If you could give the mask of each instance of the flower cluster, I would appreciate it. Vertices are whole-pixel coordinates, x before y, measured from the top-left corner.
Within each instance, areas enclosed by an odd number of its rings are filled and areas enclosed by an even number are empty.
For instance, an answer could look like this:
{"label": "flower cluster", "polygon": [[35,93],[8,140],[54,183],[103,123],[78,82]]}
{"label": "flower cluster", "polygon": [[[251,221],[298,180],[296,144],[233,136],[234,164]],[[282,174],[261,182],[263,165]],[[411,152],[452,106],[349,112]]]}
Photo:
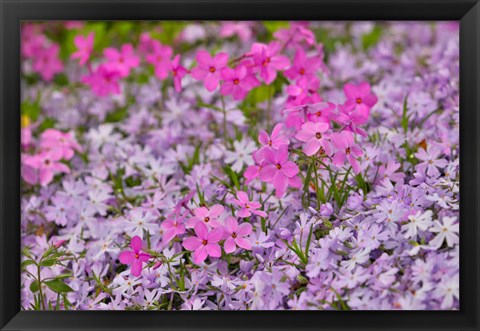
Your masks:
{"label": "flower cluster", "polygon": [[450,310],[459,308],[459,39],[458,23],[352,22],[59,22],[25,23],[22,27],[22,282],[22,309],[109,310],[278,310],[287,309],[370,310]]}

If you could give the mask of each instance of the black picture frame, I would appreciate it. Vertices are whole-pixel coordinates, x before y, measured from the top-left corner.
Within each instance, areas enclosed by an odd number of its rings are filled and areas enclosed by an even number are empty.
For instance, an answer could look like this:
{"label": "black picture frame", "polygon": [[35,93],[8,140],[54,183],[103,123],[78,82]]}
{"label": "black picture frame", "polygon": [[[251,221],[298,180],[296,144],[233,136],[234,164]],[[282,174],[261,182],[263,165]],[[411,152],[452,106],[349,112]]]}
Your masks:
{"label": "black picture frame", "polygon": [[[1,21],[0,66],[1,77],[0,144],[0,325],[1,330],[193,330],[292,330],[296,329],[327,330],[479,330],[480,250],[479,204],[480,175],[480,5],[477,0],[329,0],[325,1],[291,0],[120,0],[116,1],[98,0],[0,0]],[[143,311],[78,311],[46,312],[20,311],[20,73],[20,21],[25,20],[128,20],[134,20],[346,20],[460,20],[460,150],[461,158],[460,251],[460,311],[352,311],[346,312],[324,311],[242,311],[151,312]]]}

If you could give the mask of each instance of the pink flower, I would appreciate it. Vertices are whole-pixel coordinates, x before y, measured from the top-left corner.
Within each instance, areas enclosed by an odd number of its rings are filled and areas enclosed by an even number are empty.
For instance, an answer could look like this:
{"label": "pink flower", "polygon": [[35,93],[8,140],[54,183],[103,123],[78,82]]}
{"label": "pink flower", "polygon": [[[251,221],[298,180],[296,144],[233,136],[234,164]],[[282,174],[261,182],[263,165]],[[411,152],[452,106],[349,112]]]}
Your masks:
{"label": "pink flower", "polygon": [[210,209],[206,207],[200,207],[193,210],[194,217],[187,221],[187,227],[192,228],[198,223],[204,223],[210,227],[214,228],[222,226],[222,224],[219,219],[219,217],[223,212],[225,208],[221,205],[217,204],[210,207]]}
{"label": "pink flower", "polygon": [[224,81],[221,87],[220,92],[224,95],[232,95],[235,100],[241,100],[245,98],[249,91],[260,84],[256,77],[254,75],[250,74],[248,70],[244,65],[240,65],[234,69],[228,68],[224,68],[222,71],[221,76]]}
{"label": "pink flower", "polygon": [[312,122],[324,122],[329,124],[330,126],[330,121],[333,116],[336,109],[337,105],[331,102],[321,102],[309,106],[308,110],[307,115],[308,120]]}
{"label": "pink flower", "polygon": [[362,151],[354,142],[354,136],[352,132],[348,131],[344,131],[340,132],[331,134],[331,140],[333,144],[336,149],[336,151],[332,159],[333,163],[338,166],[342,166],[346,158],[351,165],[356,175],[360,172],[360,166],[356,158],[362,155]]}
{"label": "pink flower", "polygon": [[194,228],[196,236],[192,236],[187,238],[183,241],[183,247],[188,250],[194,252],[193,257],[193,261],[197,264],[201,264],[208,256],[215,257],[221,257],[221,249],[218,243],[223,237],[224,233],[223,228],[219,228],[213,229],[210,232],[204,222],[197,222]]}
{"label": "pink flower", "polygon": [[237,194],[237,199],[232,200],[236,205],[240,207],[238,214],[239,217],[243,218],[251,216],[252,213],[261,217],[265,217],[268,215],[264,211],[258,210],[261,206],[262,205],[258,202],[250,201],[246,192],[242,191],[238,191]]}
{"label": "pink flower", "polygon": [[183,216],[178,219],[172,218],[167,218],[161,225],[161,227],[164,231],[163,238],[163,242],[167,243],[171,241],[175,236],[177,236],[181,235],[185,233],[185,226],[183,223],[185,216]]}
{"label": "pink flower", "polygon": [[48,185],[52,181],[55,174],[62,173],[68,173],[71,171],[66,164],[60,162],[63,155],[62,150],[58,149],[48,151],[44,151],[38,154],[31,156],[26,156],[23,158],[22,165],[27,168],[22,169],[27,172],[22,175],[27,182],[34,185],[38,181],[43,186]]}
{"label": "pink flower", "polygon": [[131,265],[131,274],[136,277],[140,276],[142,269],[142,264],[148,262],[151,256],[148,254],[141,251],[142,247],[142,241],[140,237],[136,236],[131,239],[130,245],[133,251],[124,251],[119,254],[119,261],[123,264]]}
{"label": "pink flower", "polygon": [[119,83],[120,75],[118,71],[107,68],[103,63],[93,72],[90,75],[82,77],[81,82],[87,85],[89,85],[94,93],[99,96],[106,96],[110,94],[120,94],[120,87]]}
{"label": "pink flower", "polygon": [[71,55],[72,60],[73,59],[79,59],[79,64],[81,65],[85,65],[88,61],[93,50],[94,40],[95,33],[93,32],[88,35],[89,36],[83,37],[85,36],[79,35],[75,36],[74,41],[74,43],[77,49],[77,51]]}
{"label": "pink flower", "polygon": [[344,87],[344,92],[347,98],[347,100],[344,105],[348,112],[355,112],[355,116],[358,124],[365,124],[368,120],[370,109],[375,105],[377,101],[377,97],[370,92],[370,86],[367,82],[363,82],[358,85],[351,84],[347,83]]}
{"label": "pink flower", "polygon": [[286,69],[290,64],[289,58],[283,55],[278,55],[280,48],[280,44],[277,42],[272,42],[268,45],[258,43],[254,43],[252,46],[251,53],[253,56],[254,65],[253,70],[255,72],[259,72],[259,76],[264,80],[266,84],[272,83],[275,79],[277,75],[277,71]]}
{"label": "pink flower", "polygon": [[263,154],[265,158],[266,163],[260,171],[259,177],[263,181],[268,182],[273,184],[276,190],[276,197],[281,198],[284,194],[291,181],[295,178],[299,171],[297,165],[293,162],[288,160],[288,150],[287,146],[283,146],[276,150],[266,149]]}
{"label": "pink flower", "polygon": [[125,44],[121,46],[121,52],[114,48],[106,48],[104,51],[104,55],[108,61],[104,65],[109,69],[113,71],[117,71],[122,78],[126,77],[130,74],[130,70],[138,66],[140,62],[138,56],[134,54],[133,46],[130,44]]}
{"label": "pink flower", "polygon": [[321,67],[323,62],[321,58],[317,56],[307,58],[306,54],[303,48],[298,48],[295,54],[294,62],[292,67],[285,71],[285,76],[292,80],[297,80],[298,83],[303,84],[309,81],[314,81],[319,79],[317,75],[318,71]]}
{"label": "pink flower", "polygon": [[33,63],[33,70],[39,73],[42,78],[46,81],[50,81],[58,73],[63,72],[63,64],[59,58],[59,47],[57,44],[53,44],[50,46],[42,49],[35,57]]}
{"label": "pink flower", "polygon": [[81,152],[82,150],[81,146],[77,143],[73,135],[73,132],[64,133],[58,130],[52,129],[48,129],[42,133],[40,143],[40,148],[50,150],[54,149],[58,149],[61,153],[61,157],[66,160],[70,160],[73,156],[75,151]]}
{"label": "pink flower", "polygon": [[329,136],[327,132],[329,128],[328,124],[324,122],[307,122],[302,125],[300,132],[299,130],[295,136],[299,140],[306,143],[303,148],[304,153],[308,156],[314,155],[316,153],[320,150],[320,154],[324,155],[325,154],[330,155],[331,153],[330,141],[327,139]]}
{"label": "pink flower", "polygon": [[158,78],[162,80],[166,79],[171,69],[171,58],[173,51],[171,47],[162,45],[161,43],[156,40],[151,41],[152,53],[149,53],[146,57],[146,61],[154,65],[155,70],[155,74]]}
{"label": "pink flower", "polygon": [[173,60],[171,64],[171,67],[173,78],[175,90],[178,92],[180,92],[182,88],[182,78],[187,74],[187,70],[182,66],[180,64],[180,55],[176,55]]}
{"label": "pink flower", "polygon": [[262,168],[263,167],[259,164],[264,161],[262,156],[261,158],[259,151],[257,151],[252,153],[252,158],[254,159],[255,163],[254,165],[248,166],[244,173],[244,177],[246,178],[245,184],[249,184],[252,180],[258,177]]}
{"label": "pink flower", "polygon": [[216,89],[221,78],[221,74],[222,70],[226,67],[228,60],[228,54],[224,52],[219,53],[213,57],[205,50],[199,50],[196,55],[197,66],[191,70],[191,74],[195,79],[200,80],[204,80],[204,84],[207,90],[210,92],[214,91]]}
{"label": "pink flower", "polygon": [[252,33],[251,29],[252,25],[252,22],[234,22],[226,21],[221,23],[220,37],[227,37],[238,36],[241,41],[245,42],[251,39]]}
{"label": "pink flower", "polygon": [[283,124],[279,123],[273,128],[271,136],[264,130],[261,130],[259,133],[258,139],[260,143],[264,146],[269,147],[274,149],[278,149],[282,146],[289,145],[290,142],[288,138],[280,132],[283,128]]}
{"label": "pink flower", "polygon": [[289,85],[286,89],[286,91],[289,96],[287,103],[288,107],[302,106],[308,104],[314,104],[323,100],[318,93],[318,91],[320,84],[319,80],[313,80],[307,81],[306,79],[295,84]]}
{"label": "pink flower", "polygon": [[226,253],[232,253],[237,249],[237,245],[242,248],[247,250],[251,250],[251,244],[249,240],[244,238],[252,233],[252,225],[248,223],[243,223],[239,225],[235,217],[229,216],[226,220],[225,231],[225,235],[227,238],[224,243],[224,248]]}

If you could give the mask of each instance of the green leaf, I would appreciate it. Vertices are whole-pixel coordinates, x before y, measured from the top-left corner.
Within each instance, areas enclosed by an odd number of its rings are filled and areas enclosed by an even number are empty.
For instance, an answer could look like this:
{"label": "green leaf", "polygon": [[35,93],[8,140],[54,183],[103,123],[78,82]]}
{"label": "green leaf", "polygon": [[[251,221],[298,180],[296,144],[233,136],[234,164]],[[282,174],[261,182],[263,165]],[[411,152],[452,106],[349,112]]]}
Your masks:
{"label": "green leaf", "polygon": [[33,293],[37,292],[39,290],[38,283],[39,282],[35,281],[31,283],[30,287],[30,291]]}
{"label": "green leaf", "polygon": [[58,260],[54,259],[47,259],[45,260],[44,260],[40,262],[40,266],[47,267],[53,266],[56,262]]}
{"label": "green leaf", "polygon": [[55,280],[47,281],[44,283],[53,291],[57,293],[61,293],[72,292],[73,290],[72,288],[60,280],[58,279],[53,279]]}
{"label": "green leaf", "polygon": [[21,105],[21,112],[22,114],[28,116],[34,123],[37,119],[40,114],[41,110],[41,108],[38,102],[33,103],[29,101],[23,101]]}
{"label": "green leaf", "polygon": [[378,25],[375,25],[371,32],[367,33],[362,36],[362,45],[364,50],[368,50],[370,48],[374,46],[379,42],[384,30],[383,28]]}
{"label": "green leaf", "polygon": [[227,175],[228,175],[232,182],[235,186],[237,190],[240,190],[240,186],[238,178],[235,172],[229,166],[225,166],[224,170]]}
{"label": "green leaf", "polygon": [[41,133],[42,132],[50,128],[52,128],[54,127],[56,123],[55,119],[47,117],[41,124],[38,129]]}
{"label": "green leaf", "polygon": [[23,269],[29,265],[35,264],[35,261],[31,260],[26,260],[22,262],[21,265],[21,269]]}
{"label": "green leaf", "polygon": [[407,94],[404,99],[403,106],[403,110],[402,114],[401,125],[404,130],[405,133],[407,133],[408,129],[409,120],[409,116],[407,116],[407,104],[408,94]]}
{"label": "green leaf", "polygon": [[105,122],[109,123],[113,123],[122,121],[127,115],[128,114],[128,110],[125,106],[124,108],[121,108],[113,112],[108,114],[106,117]]}

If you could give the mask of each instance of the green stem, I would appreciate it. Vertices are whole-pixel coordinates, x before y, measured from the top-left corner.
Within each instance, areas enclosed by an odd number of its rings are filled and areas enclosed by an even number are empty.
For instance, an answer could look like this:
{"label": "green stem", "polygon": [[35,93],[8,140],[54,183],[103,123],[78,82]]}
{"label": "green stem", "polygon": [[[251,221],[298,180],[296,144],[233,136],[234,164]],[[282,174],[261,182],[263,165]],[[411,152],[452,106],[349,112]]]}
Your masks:
{"label": "green stem", "polygon": [[45,310],[46,310],[44,298],[42,287],[41,277],[40,270],[41,272],[41,268],[38,264],[37,267],[37,279],[39,290],[40,299],[42,304],[42,309]]}

